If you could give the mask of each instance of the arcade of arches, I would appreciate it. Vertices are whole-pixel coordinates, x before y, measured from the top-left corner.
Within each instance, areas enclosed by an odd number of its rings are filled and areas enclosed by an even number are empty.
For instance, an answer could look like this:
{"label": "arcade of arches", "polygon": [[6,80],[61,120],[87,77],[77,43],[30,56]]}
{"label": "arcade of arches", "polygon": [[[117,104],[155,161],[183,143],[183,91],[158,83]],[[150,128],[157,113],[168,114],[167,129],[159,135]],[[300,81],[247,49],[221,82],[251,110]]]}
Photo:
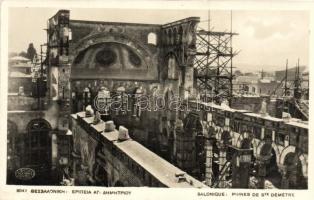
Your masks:
{"label": "arcade of arches", "polygon": [[[281,148],[279,144],[274,143],[271,138],[266,137],[262,140],[258,140],[253,134],[245,133],[240,135],[235,132],[229,127],[224,126],[220,127],[213,123],[209,126],[203,123],[199,114],[189,113],[183,121],[185,126],[184,133],[176,132],[176,134],[185,134],[185,141],[177,141],[177,155],[179,150],[185,149],[193,144],[192,150],[186,150],[185,153],[195,152],[195,156],[189,161],[194,164],[194,170],[189,171],[189,166],[180,165],[200,180],[204,180],[209,185],[213,187],[258,188],[291,188],[298,189],[307,188],[307,178],[306,169],[307,165],[304,160],[302,150],[290,147]],[[195,143],[188,142],[195,141]]]}

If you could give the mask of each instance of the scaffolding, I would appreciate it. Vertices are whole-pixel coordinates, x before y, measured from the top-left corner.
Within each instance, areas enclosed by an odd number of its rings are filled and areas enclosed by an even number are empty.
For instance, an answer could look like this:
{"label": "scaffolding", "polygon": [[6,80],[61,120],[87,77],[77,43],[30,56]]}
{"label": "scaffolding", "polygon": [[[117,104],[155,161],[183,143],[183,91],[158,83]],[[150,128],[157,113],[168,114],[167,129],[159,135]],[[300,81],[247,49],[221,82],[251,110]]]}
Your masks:
{"label": "scaffolding", "polygon": [[286,96],[291,96],[296,99],[299,100],[301,99],[304,94],[304,93],[308,92],[308,87],[306,88],[302,88],[302,82],[308,82],[308,80],[304,80],[301,74],[300,73],[299,58],[295,68],[294,78],[293,80],[289,80],[288,75],[288,60],[287,58],[286,63],[285,75],[277,86],[271,94],[274,95],[288,97]]}
{"label": "scaffolding", "polygon": [[[292,114],[292,116],[296,118],[300,118],[304,120],[308,120],[309,114],[308,98],[309,90],[308,80],[305,80],[301,74],[300,73],[299,58],[295,68],[294,78],[293,80],[289,80],[288,75],[288,60],[287,58],[286,64],[285,75],[277,86],[272,93],[272,95],[279,97],[286,97],[283,100],[284,106],[283,110],[288,113]],[[304,87],[304,82],[307,82],[307,88],[305,85]],[[300,114],[295,114],[298,113]]]}
{"label": "scaffolding", "polygon": [[[196,83],[202,99],[207,102],[212,101],[216,103],[220,103],[227,99],[230,104],[233,91],[233,86],[232,82],[233,76],[233,72],[232,59],[238,53],[233,51],[232,44],[232,37],[239,34],[232,32],[232,22],[231,25],[230,32],[219,32],[211,30],[210,25],[210,18],[208,21],[208,30],[198,28],[196,35],[196,48],[197,50],[195,60],[194,59],[195,77]],[[232,12],[231,14],[231,23],[232,21]]]}

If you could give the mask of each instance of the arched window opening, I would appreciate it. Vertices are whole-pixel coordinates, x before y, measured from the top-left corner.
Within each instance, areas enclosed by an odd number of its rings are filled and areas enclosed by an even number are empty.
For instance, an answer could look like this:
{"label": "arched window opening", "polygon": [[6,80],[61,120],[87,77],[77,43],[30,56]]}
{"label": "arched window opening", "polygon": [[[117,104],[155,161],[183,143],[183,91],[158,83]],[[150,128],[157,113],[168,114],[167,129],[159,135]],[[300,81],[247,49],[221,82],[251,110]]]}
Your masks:
{"label": "arched window opening", "polygon": [[177,29],[174,29],[173,36],[173,44],[176,45],[179,43],[178,36],[178,34]]}
{"label": "arched window opening", "polygon": [[173,43],[173,36],[171,28],[168,33],[168,42],[169,40],[168,45],[172,45]]}
{"label": "arched window opening", "polygon": [[252,87],[252,93],[256,94],[255,93],[256,91],[255,87]]}
{"label": "arched window opening", "polygon": [[50,124],[45,120],[43,119],[35,119],[30,122],[29,123],[27,127],[27,133],[28,135],[25,141],[25,154],[24,165],[30,165],[28,166],[37,165],[46,166],[50,165],[51,161],[51,138],[49,135],[51,128]]}
{"label": "arched window opening", "polygon": [[148,34],[147,41],[148,44],[156,45],[157,43],[157,35],[154,33],[152,32]]}
{"label": "arched window opening", "polygon": [[178,33],[179,44],[182,44],[184,42],[183,39],[183,30],[181,26],[180,27]]}
{"label": "arched window opening", "polygon": [[166,30],[163,32],[163,38],[162,36],[163,44],[164,45],[166,45],[164,46],[168,45],[169,41],[168,38],[168,34]]}
{"label": "arched window opening", "polygon": [[171,55],[168,60],[168,79],[178,79],[177,61],[176,60],[174,55]]}

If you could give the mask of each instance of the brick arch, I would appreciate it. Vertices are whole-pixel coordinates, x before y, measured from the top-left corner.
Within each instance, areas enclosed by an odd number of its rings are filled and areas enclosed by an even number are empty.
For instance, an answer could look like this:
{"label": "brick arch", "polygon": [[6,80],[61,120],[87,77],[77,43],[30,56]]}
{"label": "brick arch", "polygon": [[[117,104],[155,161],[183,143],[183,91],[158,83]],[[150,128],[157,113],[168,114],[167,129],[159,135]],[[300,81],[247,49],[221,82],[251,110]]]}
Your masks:
{"label": "brick arch", "polygon": [[169,86],[165,87],[165,88],[163,92],[163,96],[164,96],[168,93],[169,94],[170,92],[173,96],[174,94],[174,93],[170,86]]}
{"label": "brick arch", "polygon": [[236,147],[241,148],[243,140],[246,139],[252,140],[251,141],[252,145],[253,143],[252,144],[253,140],[253,136],[252,133],[247,132],[243,132],[245,133],[240,134],[238,138],[236,143]]}
{"label": "brick arch", "polygon": [[221,136],[224,131],[224,129],[223,128],[218,126],[214,126],[215,130],[214,131],[215,138],[219,141],[221,140]]}
{"label": "brick arch", "polygon": [[165,55],[165,62],[168,62],[168,60],[172,55],[174,57],[178,67],[180,67],[182,63],[180,61],[178,54],[174,51],[168,51]]}
{"label": "brick arch", "polygon": [[184,125],[184,127],[189,128],[185,126],[190,125],[190,124],[186,122],[188,122],[187,119],[192,116],[196,117],[197,119],[194,124],[192,122],[192,125],[195,125],[192,127],[196,129],[194,130],[203,130],[203,128],[204,128],[202,123],[201,122],[201,118],[199,114],[194,112],[189,112],[186,116],[183,121]]}
{"label": "brick arch", "polygon": [[[79,54],[79,53],[92,46],[97,44],[104,43],[114,43],[123,44],[135,50],[139,54],[145,58],[148,57],[148,58],[152,57],[152,54],[151,54],[149,49],[142,44],[142,42],[132,38],[122,33],[119,33],[114,32],[110,33],[100,33],[88,36],[80,40],[74,48],[73,46],[72,52],[73,50],[73,55],[72,64],[75,59]],[[146,64],[150,67],[152,66],[151,60],[150,62]],[[147,59],[144,60],[147,62]]]}
{"label": "brick arch", "polygon": [[[279,161],[280,165],[284,166],[285,159],[288,154],[291,153],[296,153],[296,147],[290,145],[283,149],[280,155],[280,159]],[[304,177],[307,177],[308,175],[307,157],[307,156],[302,153],[299,153],[298,158],[300,159],[302,166],[302,172]]]}
{"label": "brick arch", "polygon": [[213,127],[209,125],[211,124],[207,121],[201,121],[202,126],[203,128],[203,132],[204,136],[209,137],[211,136],[213,131]]}
{"label": "brick arch", "polygon": [[46,120],[42,118],[38,118],[36,119],[32,119],[27,125],[26,130],[29,131],[33,128],[32,126],[37,123],[39,124],[40,128],[43,128],[47,130],[51,130],[52,128],[49,122]]}
{"label": "brick arch", "polygon": [[290,146],[292,145],[285,147],[282,151],[280,155],[280,158],[279,163],[283,165],[284,165],[284,163],[286,156],[290,153],[295,153],[295,151],[296,147],[294,146]]}
{"label": "brick arch", "polygon": [[166,87],[164,91],[163,90],[163,94],[164,102],[166,107],[165,110],[167,115],[169,111],[168,105],[169,106],[170,101],[169,100],[175,96],[174,92],[173,91],[170,87]]}
{"label": "brick arch", "polygon": [[[277,145],[273,142],[272,141],[271,146],[274,150],[276,154],[276,160],[277,166],[280,162],[280,151]],[[256,152],[256,157],[260,157],[262,155],[260,155],[262,147],[266,144],[268,144],[264,141],[260,141],[260,142],[257,147]]]}

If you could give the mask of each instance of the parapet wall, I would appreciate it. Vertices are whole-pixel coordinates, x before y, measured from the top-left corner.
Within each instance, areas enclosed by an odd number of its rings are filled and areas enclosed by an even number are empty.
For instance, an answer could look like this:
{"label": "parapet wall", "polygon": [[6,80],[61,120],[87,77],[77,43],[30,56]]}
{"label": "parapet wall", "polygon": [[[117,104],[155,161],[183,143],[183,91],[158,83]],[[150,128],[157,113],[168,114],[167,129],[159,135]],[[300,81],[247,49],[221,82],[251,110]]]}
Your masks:
{"label": "parapet wall", "polygon": [[205,185],[187,174],[152,152],[137,142],[131,139],[123,141],[118,141],[119,132],[116,130],[105,132],[105,122],[101,121],[95,125],[93,123],[94,117],[86,117],[84,111],[76,114],[71,115],[71,129],[73,134],[74,148],[73,148],[76,159],[74,166],[76,172],[75,177],[78,185],[88,185],[121,186],[139,186],[162,187],[206,187]]}

